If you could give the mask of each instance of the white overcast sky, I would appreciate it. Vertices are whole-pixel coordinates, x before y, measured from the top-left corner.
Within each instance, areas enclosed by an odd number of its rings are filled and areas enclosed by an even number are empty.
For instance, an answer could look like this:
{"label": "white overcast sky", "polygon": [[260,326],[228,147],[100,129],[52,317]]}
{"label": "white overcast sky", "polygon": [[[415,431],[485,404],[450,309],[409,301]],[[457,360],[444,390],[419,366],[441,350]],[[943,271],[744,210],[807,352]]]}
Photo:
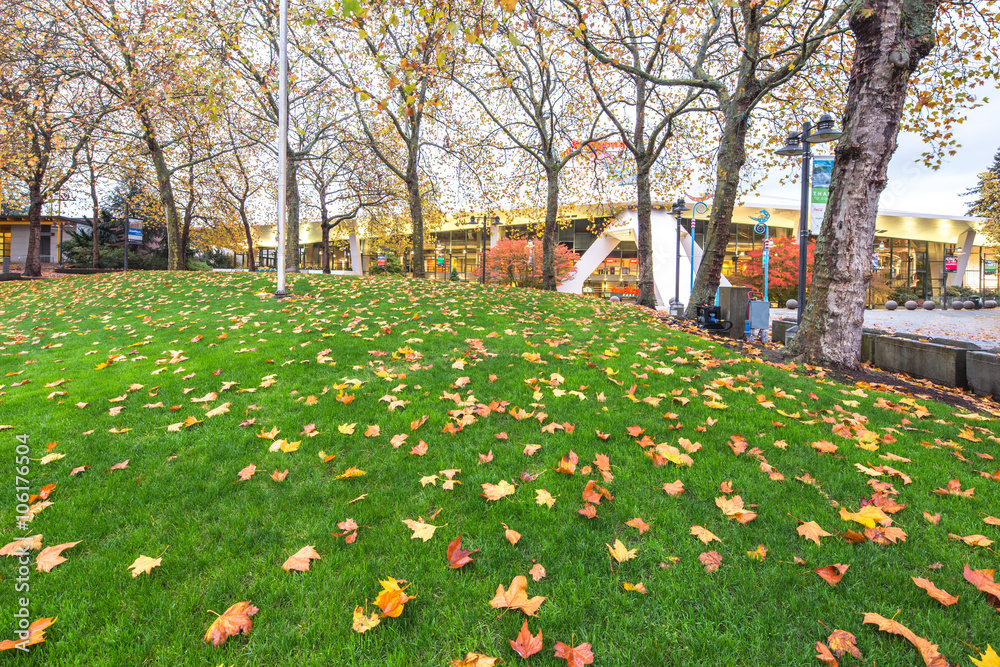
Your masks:
{"label": "white overcast sky", "polygon": [[[981,95],[989,99],[989,103],[970,112],[966,122],[956,126],[955,133],[960,145],[957,154],[946,160],[938,170],[929,169],[917,161],[925,148],[917,135],[901,133],[898,138],[898,146],[889,165],[888,183],[880,199],[880,209],[940,215],[946,217],[966,215],[969,200],[961,195],[968,189],[977,185],[979,173],[987,170],[992,163],[994,155],[1000,147],[1000,89]],[[778,183],[779,174],[767,179],[758,190],[759,199],[798,201],[798,184],[782,185]]]}

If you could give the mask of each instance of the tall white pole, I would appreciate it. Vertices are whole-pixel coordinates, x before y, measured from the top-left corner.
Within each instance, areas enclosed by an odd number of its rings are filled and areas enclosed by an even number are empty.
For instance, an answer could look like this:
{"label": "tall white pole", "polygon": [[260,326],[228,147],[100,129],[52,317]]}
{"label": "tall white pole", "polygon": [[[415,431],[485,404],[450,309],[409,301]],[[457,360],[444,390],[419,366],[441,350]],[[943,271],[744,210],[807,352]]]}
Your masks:
{"label": "tall white pole", "polygon": [[276,253],[277,267],[277,284],[275,297],[286,296],[285,283],[285,260],[286,214],[287,132],[288,127],[287,74],[288,67],[287,58],[287,8],[288,0],[279,0],[279,71],[278,114],[279,118],[277,142],[278,166],[277,200],[278,216],[278,236]]}

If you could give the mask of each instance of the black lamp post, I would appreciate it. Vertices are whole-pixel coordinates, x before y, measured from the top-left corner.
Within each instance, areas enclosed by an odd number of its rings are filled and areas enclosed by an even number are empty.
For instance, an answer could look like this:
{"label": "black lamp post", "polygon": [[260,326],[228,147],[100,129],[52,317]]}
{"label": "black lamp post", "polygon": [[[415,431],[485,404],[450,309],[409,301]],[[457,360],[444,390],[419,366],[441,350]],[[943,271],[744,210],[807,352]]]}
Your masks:
{"label": "black lamp post", "polygon": [[802,155],[802,165],[799,241],[799,269],[797,325],[801,325],[805,306],[807,263],[807,251],[809,236],[808,212],[810,180],[809,171],[812,156],[811,144],[834,141],[842,135],[841,131],[835,128],[835,122],[830,114],[822,114],[814,131],[811,122],[804,122],[802,132],[792,133],[787,137],[785,145],[774,152],[779,155],[786,156]]}
{"label": "black lamp post", "polygon": [[675,272],[675,289],[674,304],[671,309],[671,314],[676,314],[679,316],[683,311],[680,306],[679,295],[679,278],[681,250],[680,242],[681,232],[681,223],[683,212],[691,209],[686,204],[684,197],[679,197],[672,207],[671,211],[675,219],[676,231],[676,249]]}
{"label": "black lamp post", "polygon": [[[484,215],[481,216],[482,228],[482,257],[481,261],[482,265],[481,280],[481,284],[485,286],[486,270],[486,239],[488,216]],[[476,216],[472,215],[470,218],[470,225],[476,225],[478,221]],[[500,221],[499,216],[494,216],[492,220],[494,225],[499,225]]]}

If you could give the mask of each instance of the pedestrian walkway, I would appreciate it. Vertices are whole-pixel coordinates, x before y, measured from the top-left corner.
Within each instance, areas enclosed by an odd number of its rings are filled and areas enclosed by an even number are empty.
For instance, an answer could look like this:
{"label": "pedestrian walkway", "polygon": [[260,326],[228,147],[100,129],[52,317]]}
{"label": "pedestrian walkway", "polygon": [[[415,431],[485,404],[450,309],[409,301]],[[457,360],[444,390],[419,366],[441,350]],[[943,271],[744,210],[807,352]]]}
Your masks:
{"label": "pedestrian walkway", "polygon": [[[881,330],[890,333],[906,333],[928,338],[946,338],[974,343],[985,349],[1000,348],[1000,309],[966,311],[942,310],[927,311],[922,309],[910,311],[901,308],[895,311],[881,310],[866,310],[864,316],[864,327]],[[771,309],[771,319],[795,319],[795,310],[781,309]]]}

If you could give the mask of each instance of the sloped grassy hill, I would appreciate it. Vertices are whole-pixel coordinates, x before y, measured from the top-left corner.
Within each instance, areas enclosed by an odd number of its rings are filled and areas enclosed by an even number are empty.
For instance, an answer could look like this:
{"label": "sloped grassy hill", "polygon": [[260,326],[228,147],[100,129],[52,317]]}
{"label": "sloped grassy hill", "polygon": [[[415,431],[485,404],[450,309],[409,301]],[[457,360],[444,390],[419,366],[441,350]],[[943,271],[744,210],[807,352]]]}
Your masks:
{"label": "sloped grassy hill", "polygon": [[[30,618],[59,617],[19,665],[446,665],[472,651],[519,663],[509,644],[526,618],[522,611],[491,608],[496,591],[540,563],[546,576],[527,580],[528,595],[546,598],[527,625],[545,641],[532,665],[556,665],[553,643],[591,644],[596,665],[807,665],[834,628],[853,633],[868,665],[919,665],[916,647],[861,621],[868,612],[894,619],[935,644],[951,664],[969,665],[970,646],[1000,645],[1000,618],[989,597],[964,579],[962,570],[997,568],[996,551],[948,536],[1000,538],[1000,467],[996,423],[937,404],[829,381],[819,369],[771,365],[666,327],[634,308],[562,295],[452,283],[303,276],[293,280],[293,299],[276,303],[271,278],[243,275],[155,273],[0,284],[0,421],[5,489],[1,543],[41,533],[43,548],[78,541],[49,573],[31,568],[30,593],[16,593],[17,558],[0,559],[0,629],[12,638],[19,598],[28,595]],[[362,634],[352,631],[353,609],[372,613],[384,579],[409,581],[404,611]],[[203,639],[216,614],[244,599],[259,608],[252,631],[214,648]],[[27,478],[33,495],[34,520],[17,528],[15,447],[24,433],[32,453]],[[305,573],[282,570],[285,559],[310,544],[320,556]],[[445,548],[458,535],[475,562],[449,570]],[[960,600],[946,607],[912,583],[924,577]],[[798,522],[815,522],[830,535],[817,544],[797,534]],[[141,555],[163,559],[159,567],[133,578],[128,568]],[[848,563],[840,584],[831,586],[813,569]],[[438,526],[429,540],[414,539],[405,519]],[[492,502],[483,496],[504,480],[515,492]],[[619,563],[608,552],[618,539],[635,556]],[[722,558],[717,571],[706,573],[700,555],[713,552]],[[337,525],[350,519],[360,527],[352,544]],[[841,516],[864,508],[873,529]],[[691,533],[696,525],[720,538],[706,545]],[[244,482],[238,474],[252,464],[257,472]],[[506,527],[522,535],[514,545],[505,537]],[[624,589],[642,582],[647,594]]]}

